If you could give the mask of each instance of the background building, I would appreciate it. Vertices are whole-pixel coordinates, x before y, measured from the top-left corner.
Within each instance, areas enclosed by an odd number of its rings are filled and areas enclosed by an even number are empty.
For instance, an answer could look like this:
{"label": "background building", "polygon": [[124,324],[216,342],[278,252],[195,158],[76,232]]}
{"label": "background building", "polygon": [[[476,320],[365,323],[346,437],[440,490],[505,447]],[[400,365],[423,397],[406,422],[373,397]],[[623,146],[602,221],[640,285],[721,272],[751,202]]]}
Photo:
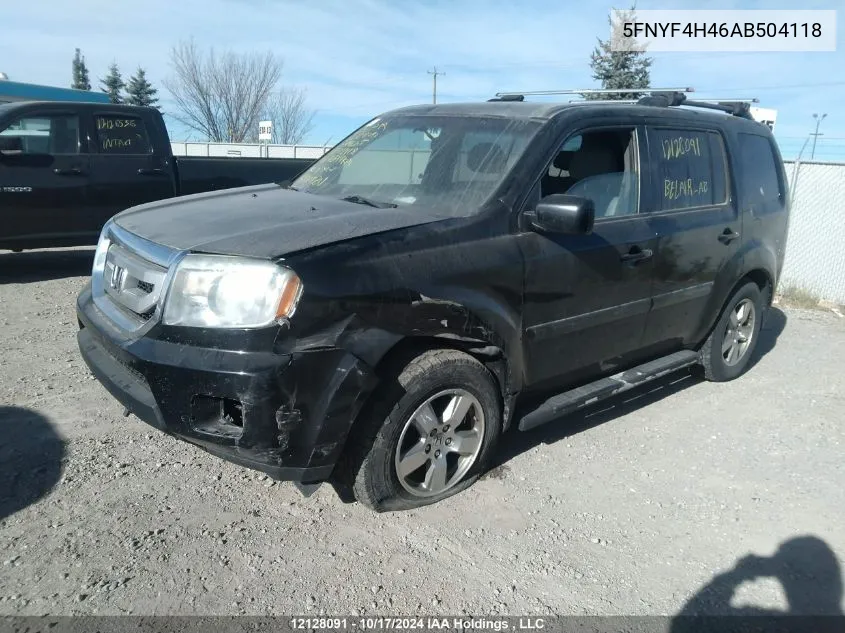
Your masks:
{"label": "background building", "polygon": [[102,92],[78,90],[18,82],[8,80],[5,74],[0,73],[0,104],[21,101],[41,100],[54,101],[94,102],[109,103],[108,95]]}

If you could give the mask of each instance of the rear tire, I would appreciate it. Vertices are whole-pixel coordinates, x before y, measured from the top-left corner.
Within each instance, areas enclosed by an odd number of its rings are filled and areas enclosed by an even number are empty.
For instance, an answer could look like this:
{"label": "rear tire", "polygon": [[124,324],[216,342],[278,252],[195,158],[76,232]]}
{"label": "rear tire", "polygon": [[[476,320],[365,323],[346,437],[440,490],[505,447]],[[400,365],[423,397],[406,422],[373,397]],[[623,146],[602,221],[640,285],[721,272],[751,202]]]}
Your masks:
{"label": "rear tire", "polygon": [[762,292],[755,282],[749,282],[738,289],[728,301],[719,320],[701,349],[701,362],[706,380],[717,382],[731,381],[741,375],[747,367],[753,355],[758,340],[765,309]]}
{"label": "rear tire", "polygon": [[486,469],[500,434],[502,423],[502,407],[500,393],[493,376],[478,360],[460,351],[441,349],[427,351],[415,356],[393,379],[382,384],[370,403],[361,413],[362,417],[354,432],[341,476],[351,487],[356,500],[377,512],[408,510],[438,502],[471,486]]}

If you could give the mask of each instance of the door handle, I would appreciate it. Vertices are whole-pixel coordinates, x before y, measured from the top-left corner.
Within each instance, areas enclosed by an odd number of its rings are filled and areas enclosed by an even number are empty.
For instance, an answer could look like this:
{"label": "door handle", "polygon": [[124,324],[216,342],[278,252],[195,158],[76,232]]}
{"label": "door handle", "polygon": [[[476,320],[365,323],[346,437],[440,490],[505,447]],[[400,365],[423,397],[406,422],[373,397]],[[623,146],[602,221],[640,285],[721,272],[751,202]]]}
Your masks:
{"label": "door handle", "polygon": [[143,175],[164,175],[164,170],[157,168],[138,168],[138,174]]}
{"label": "door handle", "polygon": [[739,233],[734,231],[728,226],[718,238],[720,242],[724,244],[728,244],[734,240],[740,237]]}
{"label": "door handle", "polygon": [[621,256],[620,259],[623,263],[635,263],[653,258],[653,251],[650,249],[642,249],[636,248]]}
{"label": "door handle", "polygon": [[58,175],[62,175],[77,176],[84,175],[84,171],[78,168],[54,168],[53,172]]}

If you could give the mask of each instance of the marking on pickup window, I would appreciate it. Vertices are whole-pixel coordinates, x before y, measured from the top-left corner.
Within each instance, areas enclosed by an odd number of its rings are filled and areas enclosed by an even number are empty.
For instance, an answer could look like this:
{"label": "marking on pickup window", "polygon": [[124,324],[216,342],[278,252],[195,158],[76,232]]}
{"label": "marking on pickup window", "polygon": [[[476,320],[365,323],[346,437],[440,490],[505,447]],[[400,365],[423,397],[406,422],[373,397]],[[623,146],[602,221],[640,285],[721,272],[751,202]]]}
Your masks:
{"label": "marking on pickup window", "polygon": [[132,147],[132,139],[108,138],[104,138],[102,142],[102,147],[106,150],[118,147],[119,148]]}
{"label": "marking on pickup window", "polygon": [[23,187],[3,186],[0,190],[4,193],[32,193],[32,187]]}
{"label": "marking on pickup window", "polygon": [[137,127],[135,119],[117,119],[97,118],[97,126],[98,130],[108,129],[133,128]]}

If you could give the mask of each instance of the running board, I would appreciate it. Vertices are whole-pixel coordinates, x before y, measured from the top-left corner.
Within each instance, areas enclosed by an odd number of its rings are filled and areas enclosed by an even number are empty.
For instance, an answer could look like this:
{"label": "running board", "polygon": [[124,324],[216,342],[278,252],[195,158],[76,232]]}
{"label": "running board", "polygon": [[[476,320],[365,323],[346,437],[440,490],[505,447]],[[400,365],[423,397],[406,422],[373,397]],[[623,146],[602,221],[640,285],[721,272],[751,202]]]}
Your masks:
{"label": "running board", "polygon": [[683,350],[655,360],[554,396],[526,415],[520,421],[518,427],[520,431],[526,431],[571,413],[581,408],[651,381],[683,368],[691,366],[699,362],[699,354],[693,351]]}

